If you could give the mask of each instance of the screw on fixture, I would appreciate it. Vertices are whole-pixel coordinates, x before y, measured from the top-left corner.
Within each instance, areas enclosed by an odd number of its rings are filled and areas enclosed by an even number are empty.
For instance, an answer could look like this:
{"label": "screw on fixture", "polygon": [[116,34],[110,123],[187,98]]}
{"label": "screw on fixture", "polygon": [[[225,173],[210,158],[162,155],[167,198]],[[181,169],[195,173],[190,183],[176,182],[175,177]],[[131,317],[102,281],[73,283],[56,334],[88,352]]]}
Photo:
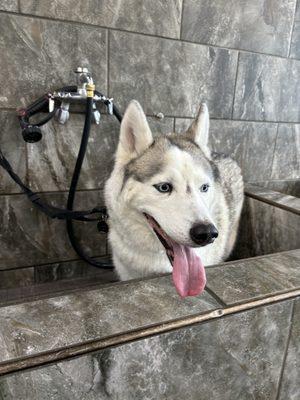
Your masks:
{"label": "screw on fixture", "polygon": [[156,114],[155,117],[160,120],[163,120],[164,118],[164,114],[161,112],[160,112]]}

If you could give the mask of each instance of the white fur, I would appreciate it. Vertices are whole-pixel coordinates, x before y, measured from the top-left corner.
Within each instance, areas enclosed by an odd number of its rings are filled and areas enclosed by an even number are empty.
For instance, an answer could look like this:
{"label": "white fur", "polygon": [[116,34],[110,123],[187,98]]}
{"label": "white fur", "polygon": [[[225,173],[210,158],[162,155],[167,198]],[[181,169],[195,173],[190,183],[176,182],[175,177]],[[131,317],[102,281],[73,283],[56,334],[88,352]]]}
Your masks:
{"label": "white fur", "polygon": [[121,123],[119,143],[116,156],[116,162],[120,165],[125,165],[132,159],[138,156],[150,146],[153,140],[151,131],[148,124],[146,117],[139,103],[133,100],[129,105],[123,118]]}
{"label": "white fur", "polygon": [[200,107],[197,115],[195,119],[185,134],[196,142],[202,149],[206,156],[210,157],[210,152],[208,147],[209,127],[209,114],[207,105],[203,102]]}

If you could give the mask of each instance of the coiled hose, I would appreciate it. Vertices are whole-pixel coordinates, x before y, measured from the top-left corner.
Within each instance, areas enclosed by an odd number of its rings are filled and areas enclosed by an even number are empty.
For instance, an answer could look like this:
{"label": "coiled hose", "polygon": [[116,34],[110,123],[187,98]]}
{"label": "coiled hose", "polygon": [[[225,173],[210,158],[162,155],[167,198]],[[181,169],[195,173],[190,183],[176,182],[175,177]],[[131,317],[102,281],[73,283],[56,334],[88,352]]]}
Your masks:
{"label": "coiled hose", "polygon": [[[84,126],[81,142],[75,166],[72,178],[68,195],[67,205],[67,209],[71,211],[73,210],[75,195],[81,170],[87,147],[88,143],[92,119],[93,105],[93,98],[88,97],[86,101],[86,110]],[[102,261],[97,261],[86,254],[82,248],[75,235],[74,229],[74,225],[73,220],[69,219],[66,222],[67,231],[70,242],[75,251],[78,255],[81,258],[91,265],[95,267],[107,269],[112,269],[113,267],[111,258],[104,258],[100,260]],[[122,117],[120,113],[117,108],[113,104],[113,112],[117,119],[121,122]],[[101,95],[98,91],[94,93]]]}

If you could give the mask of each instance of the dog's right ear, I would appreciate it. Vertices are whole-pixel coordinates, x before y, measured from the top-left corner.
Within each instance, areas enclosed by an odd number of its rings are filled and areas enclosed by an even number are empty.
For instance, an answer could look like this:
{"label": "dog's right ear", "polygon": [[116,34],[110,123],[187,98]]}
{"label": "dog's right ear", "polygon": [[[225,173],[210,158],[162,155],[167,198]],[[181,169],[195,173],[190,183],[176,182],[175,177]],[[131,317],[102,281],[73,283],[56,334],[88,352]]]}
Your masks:
{"label": "dog's right ear", "polygon": [[132,159],[137,157],[143,152],[152,144],[153,140],[152,134],[142,107],[136,100],[132,100],[128,106],[122,119],[120,130],[120,135],[118,147],[116,155],[116,160],[122,164],[127,164]]}
{"label": "dog's right ear", "polygon": [[204,150],[207,150],[209,130],[209,114],[207,105],[203,102],[200,106],[198,113],[195,119],[185,134],[188,138],[192,139],[196,144]]}

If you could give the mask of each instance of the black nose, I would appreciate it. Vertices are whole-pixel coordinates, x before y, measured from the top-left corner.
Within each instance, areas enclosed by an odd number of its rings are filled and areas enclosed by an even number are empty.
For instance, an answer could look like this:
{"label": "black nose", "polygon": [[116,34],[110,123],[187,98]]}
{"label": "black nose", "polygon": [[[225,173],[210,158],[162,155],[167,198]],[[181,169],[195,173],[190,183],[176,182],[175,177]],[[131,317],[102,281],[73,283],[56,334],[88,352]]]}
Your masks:
{"label": "black nose", "polygon": [[218,236],[218,231],[214,225],[212,224],[208,224],[198,223],[200,224],[196,224],[191,228],[190,233],[191,239],[197,244],[201,246],[204,246],[213,242]]}

